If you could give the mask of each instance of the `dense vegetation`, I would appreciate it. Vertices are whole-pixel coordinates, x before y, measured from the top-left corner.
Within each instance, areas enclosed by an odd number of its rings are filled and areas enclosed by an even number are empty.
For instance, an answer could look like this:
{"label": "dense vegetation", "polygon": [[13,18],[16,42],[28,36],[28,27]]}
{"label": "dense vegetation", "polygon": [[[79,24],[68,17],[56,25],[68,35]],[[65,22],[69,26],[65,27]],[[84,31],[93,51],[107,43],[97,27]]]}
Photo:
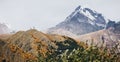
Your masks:
{"label": "dense vegetation", "polygon": [[[43,58],[40,54],[38,58],[39,60],[39,62],[120,62],[120,54],[115,52],[117,51],[115,50],[117,47],[117,45],[115,49],[114,46],[111,50],[107,48],[103,47],[101,47],[93,46],[91,43],[91,46],[87,46],[86,44],[82,43],[81,42],[79,46],[74,45],[73,47],[76,47],[73,49],[74,48],[70,49],[72,48],[62,49],[58,50],[52,54],[47,56],[46,58]],[[64,47],[63,48],[67,46],[62,45],[60,45]]]}

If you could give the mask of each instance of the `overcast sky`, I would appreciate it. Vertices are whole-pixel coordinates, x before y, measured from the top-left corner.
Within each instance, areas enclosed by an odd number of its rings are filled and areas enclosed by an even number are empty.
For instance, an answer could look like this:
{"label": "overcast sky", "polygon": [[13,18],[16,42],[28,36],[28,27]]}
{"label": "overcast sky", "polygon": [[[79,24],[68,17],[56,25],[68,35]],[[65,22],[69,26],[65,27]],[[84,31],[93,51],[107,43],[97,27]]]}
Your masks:
{"label": "overcast sky", "polygon": [[35,27],[40,30],[43,30],[54,26],[62,21],[64,21],[66,17],[72,13],[76,7],[80,5],[86,7],[88,7],[92,9],[97,11],[97,12],[101,13],[106,17],[109,19],[114,20],[120,20],[120,15],[119,17],[120,11],[120,0],[0,0],[0,22],[4,22],[8,24],[9,24],[10,27],[14,30],[24,30],[29,29],[34,26]]}

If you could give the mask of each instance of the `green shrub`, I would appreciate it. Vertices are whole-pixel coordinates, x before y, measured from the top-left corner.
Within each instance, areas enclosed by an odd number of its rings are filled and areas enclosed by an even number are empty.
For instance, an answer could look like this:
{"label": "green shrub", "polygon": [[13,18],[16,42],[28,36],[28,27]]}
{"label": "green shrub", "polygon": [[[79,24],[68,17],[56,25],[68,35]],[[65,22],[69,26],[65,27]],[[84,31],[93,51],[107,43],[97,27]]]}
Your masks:
{"label": "green shrub", "polygon": [[[61,43],[58,45],[62,45],[62,49],[64,47],[67,49],[59,50],[59,49],[52,54],[47,56],[47,57],[43,59],[43,58],[38,60],[41,62],[120,62],[120,55],[114,52],[116,51],[115,48],[112,48],[110,51],[108,48],[104,47],[98,48],[100,47],[94,46],[91,44],[92,45],[86,48],[85,48],[83,44],[81,47],[81,43],[78,47],[77,45],[77,48],[75,47],[76,45],[72,46],[76,48],[74,48],[70,49],[72,48],[67,48],[62,44]],[[45,61],[40,61],[43,60]]]}

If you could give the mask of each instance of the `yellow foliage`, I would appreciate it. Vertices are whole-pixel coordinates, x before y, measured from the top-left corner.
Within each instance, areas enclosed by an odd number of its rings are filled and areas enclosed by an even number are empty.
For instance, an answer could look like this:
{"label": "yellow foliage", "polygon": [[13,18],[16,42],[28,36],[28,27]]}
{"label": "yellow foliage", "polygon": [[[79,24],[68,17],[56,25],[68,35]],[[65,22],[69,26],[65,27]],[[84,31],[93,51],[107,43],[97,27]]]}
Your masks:
{"label": "yellow foliage", "polygon": [[12,52],[16,52],[17,48],[15,45],[10,45],[10,48]]}

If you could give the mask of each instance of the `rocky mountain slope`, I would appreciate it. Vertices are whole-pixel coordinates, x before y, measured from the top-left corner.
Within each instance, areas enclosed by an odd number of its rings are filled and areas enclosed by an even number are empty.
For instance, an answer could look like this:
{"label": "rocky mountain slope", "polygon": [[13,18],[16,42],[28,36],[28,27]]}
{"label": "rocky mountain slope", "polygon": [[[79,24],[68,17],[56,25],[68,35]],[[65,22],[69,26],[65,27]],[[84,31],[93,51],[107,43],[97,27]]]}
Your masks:
{"label": "rocky mountain slope", "polygon": [[6,24],[2,23],[0,23],[0,34],[6,34],[10,33],[10,30]]}
{"label": "rocky mountain slope", "polygon": [[106,46],[110,48],[111,48],[117,44],[118,43],[120,43],[120,22],[116,22],[118,23],[111,21],[109,21],[107,25],[106,29],[105,29],[91,33],[79,36],[78,35],[78,39],[82,41],[86,41],[90,43],[87,44],[90,44],[92,40],[93,42],[94,40],[94,43],[98,45],[102,45],[102,43],[105,43]]}
{"label": "rocky mountain slope", "polygon": [[78,47],[78,45],[76,41],[68,37],[56,35],[53,35],[45,34],[41,32],[34,29],[30,29],[32,30],[24,31],[20,31],[15,34],[11,35],[6,35],[0,36],[0,62],[22,62],[37,61],[39,56],[39,55],[43,57],[47,57],[49,55],[55,53],[53,52],[60,53],[64,51],[64,50],[68,50],[67,49],[71,51],[72,50]]}
{"label": "rocky mountain slope", "polygon": [[[51,28],[47,30],[47,33],[56,34],[65,35],[69,36],[71,34],[70,38],[71,37],[75,37],[74,36],[78,35],[87,34],[88,33],[97,31],[105,28],[106,24],[107,23],[105,22],[109,20],[107,19],[101,14],[88,8],[84,8],[80,6],[79,5],[71,15],[70,13],[70,17],[69,15],[65,20],[54,27]],[[75,35],[73,36],[72,35],[73,33]],[[59,32],[57,31],[62,30]],[[68,34],[69,32],[69,35],[66,35]],[[66,33],[67,33],[67,34],[63,34]]]}

